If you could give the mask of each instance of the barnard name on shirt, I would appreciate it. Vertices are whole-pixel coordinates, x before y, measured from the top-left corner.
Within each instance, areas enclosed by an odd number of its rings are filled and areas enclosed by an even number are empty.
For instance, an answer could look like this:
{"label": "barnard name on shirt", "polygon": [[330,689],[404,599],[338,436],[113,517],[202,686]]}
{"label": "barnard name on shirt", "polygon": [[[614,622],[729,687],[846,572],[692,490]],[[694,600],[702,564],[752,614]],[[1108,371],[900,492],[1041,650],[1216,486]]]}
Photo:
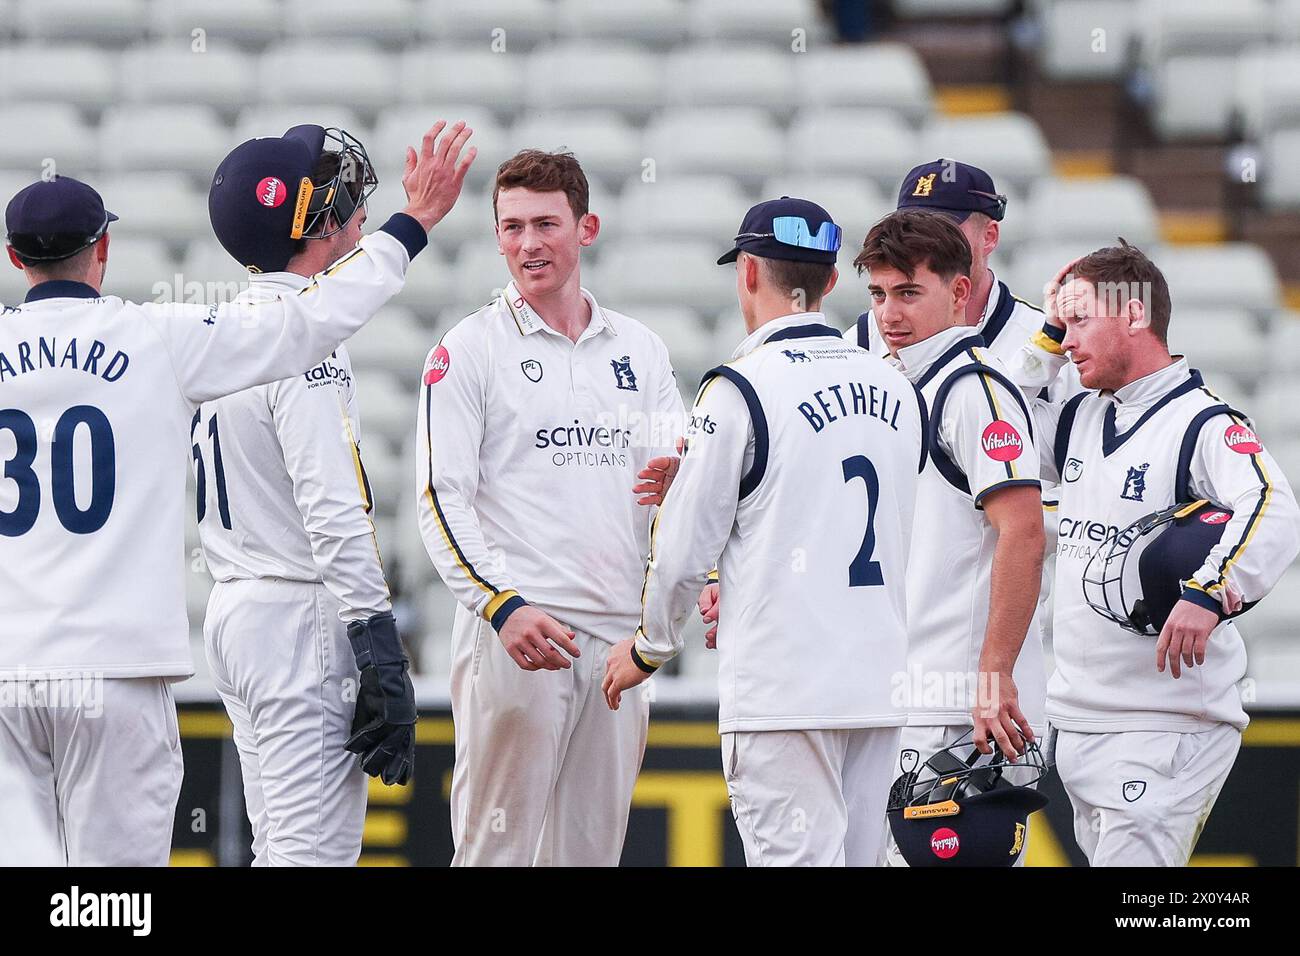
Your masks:
{"label": "barnard name on shirt", "polygon": [[41,337],[34,341],[21,341],[0,351],[0,383],[19,375],[44,369],[66,369],[77,370],[103,378],[106,382],[117,382],[127,370],[130,356],[117,349],[108,361],[103,361],[109,347],[97,338],[88,344],[75,338],[63,339]]}
{"label": "barnard name on shirt", "polygon": [[897,422],[901,407],[901,400],[890,396],[888,390],[873,385],[865,386],[857,381],[844,384],[833,384],[813,392],[810,399],[799,403],[797,407],[814,432],[820,432],[831,423],[853,416],[865,416],[877,419],[898,431]]}

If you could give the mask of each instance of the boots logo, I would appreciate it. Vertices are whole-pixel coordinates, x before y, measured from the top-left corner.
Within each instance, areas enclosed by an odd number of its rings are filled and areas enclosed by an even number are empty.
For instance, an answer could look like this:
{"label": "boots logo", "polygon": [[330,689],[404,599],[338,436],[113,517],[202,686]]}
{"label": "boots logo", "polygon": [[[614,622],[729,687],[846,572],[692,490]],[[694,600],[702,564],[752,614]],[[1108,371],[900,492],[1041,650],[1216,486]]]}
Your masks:
{"label": "boots logo", "polygon": [[996,420],[985,428],[982,437],[982,447],[987,457],[1000,462],[1010,462],[1020,457],[1023,450],[1023,441],[1017,430],[1008,421]]}
{"label": "boots logo", "polygon": [[1145,781],[1139,780],[1134,780],[1123,783],[1122,788],[1122,793],[1124,800],[1131,803],[1135,802],[1144,795],[1147,785]]}
{"label": "boots logo", "polygon": [[1123,499],[1141,502],[1144,498],[1146,488],[1145,483],[1145,475],[1150,466],[1148,462],[1139,466],[1129,468],[1121,495]]}
{"label": "boots logo", "polygon": [[259,182],[256,192],[258,201],[266,208],[277,208],[284,202],[287,196],[287,189],[283,181],[275,177],[266,177]]}
{"label": "boots logo", "polygon": [[531,381],[535,383],[540,381],[543,374],[543,370],[540,362],[531,359],[521,362],[521,368],[525,376]]}
{"label": "boots logo", "polygon": [[1240,454],[1249,455],[1260,453],[1263,449],[1256,436],[1250,428],[1239,424],[1234,424],[1226,430],[1224,440],[1228,448]]}
{"label": "boots logo", "polygon": [[959,851],[959,838],[956,832],[949,828],[944,827],[936,830],[932,833],[930,840],[930,846],[933,853],[941,859],[947,860],[955,856]]}

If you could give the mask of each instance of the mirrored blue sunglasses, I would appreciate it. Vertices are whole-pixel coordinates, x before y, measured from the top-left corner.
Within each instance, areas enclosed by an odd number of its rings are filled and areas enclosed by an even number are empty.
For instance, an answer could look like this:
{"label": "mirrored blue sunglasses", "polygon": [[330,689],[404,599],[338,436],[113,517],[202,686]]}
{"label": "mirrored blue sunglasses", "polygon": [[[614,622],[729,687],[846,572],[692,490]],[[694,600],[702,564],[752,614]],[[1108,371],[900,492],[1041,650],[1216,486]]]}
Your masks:
{"label": "mirrored blue sunglasses", "polygon": [[780,216],[773,219],[773,233],[743,233],[736,236],[734,241],[739,242],[746,239],[767,238],[774,238],[782,244],[819,251],[837,252],[841,246],[842,230],[837,224],[829,221],[823,222],[816,233],[812,233],[806,220],[797,216]]}

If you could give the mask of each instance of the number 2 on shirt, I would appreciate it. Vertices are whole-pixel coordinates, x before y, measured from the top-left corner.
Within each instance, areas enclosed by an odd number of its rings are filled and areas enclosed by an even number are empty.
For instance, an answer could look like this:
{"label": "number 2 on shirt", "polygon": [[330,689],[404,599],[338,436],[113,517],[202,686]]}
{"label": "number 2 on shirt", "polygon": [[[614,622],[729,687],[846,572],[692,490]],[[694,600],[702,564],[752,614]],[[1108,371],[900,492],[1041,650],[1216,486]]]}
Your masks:
{"label": "number 2 on shirt", "polygon": [[845,459],[842,464],[845,483],[861,477],[866,487],[868,502],[868,517],[866,531],[861,545],[849,568],[849,587],[883,586],[884,582],[880,563],[872,559],[875,543],[874,523],[879,499],[879,480],[875,468],[867,458],[859,455]]}

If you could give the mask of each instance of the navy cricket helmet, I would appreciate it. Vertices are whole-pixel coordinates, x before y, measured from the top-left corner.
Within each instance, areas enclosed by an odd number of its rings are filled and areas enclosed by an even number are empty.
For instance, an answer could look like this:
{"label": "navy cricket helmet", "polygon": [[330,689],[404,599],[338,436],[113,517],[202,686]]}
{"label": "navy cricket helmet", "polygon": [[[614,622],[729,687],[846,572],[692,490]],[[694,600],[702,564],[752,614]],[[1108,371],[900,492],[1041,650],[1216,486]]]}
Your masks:
{"label": "navy cricket helmet", "polygon": [[1048,798],[1034,788],[1048,769],[1038,744],[1027,741],[1025,753],[1011,762],[995,746],[993,754],[980,754],[969,732],[962,739],[921,762],[917,750],[902,751],[902,775],[894,781],[886,813],[895,844],[910,867],[1008,867],[1014,865],[1024,850],[1028,815],[1048,804]]}
{"label": "navy cricket helmet", "polygon": [[[1212,501],[1183,502],[1142,517],[1103,543],[1089,560],[1083,575],[1084,598],[1093,610],[1137,635],[1158,636],[1176,603],[1182,598],[1184,583],[1192,577],[1221,538],[1232,511]],[[1244,605],[1233,617],[1254,605]]]}
{"label": "navy cricket helmet", "polygon": [[[225,250],[252,272],[282,271],[294,254],[301,239],[323,239],[343,229],[375,189],[378,179],[363,145],[344,130],[302,124],[289,129],[282,137],[259,137],[243,143],[226,156],[216,170],[209,192],[209,212],[214,232]],[[328,182],[314,184],[313,177],[323,153],[337,153],[338,161]]]}

